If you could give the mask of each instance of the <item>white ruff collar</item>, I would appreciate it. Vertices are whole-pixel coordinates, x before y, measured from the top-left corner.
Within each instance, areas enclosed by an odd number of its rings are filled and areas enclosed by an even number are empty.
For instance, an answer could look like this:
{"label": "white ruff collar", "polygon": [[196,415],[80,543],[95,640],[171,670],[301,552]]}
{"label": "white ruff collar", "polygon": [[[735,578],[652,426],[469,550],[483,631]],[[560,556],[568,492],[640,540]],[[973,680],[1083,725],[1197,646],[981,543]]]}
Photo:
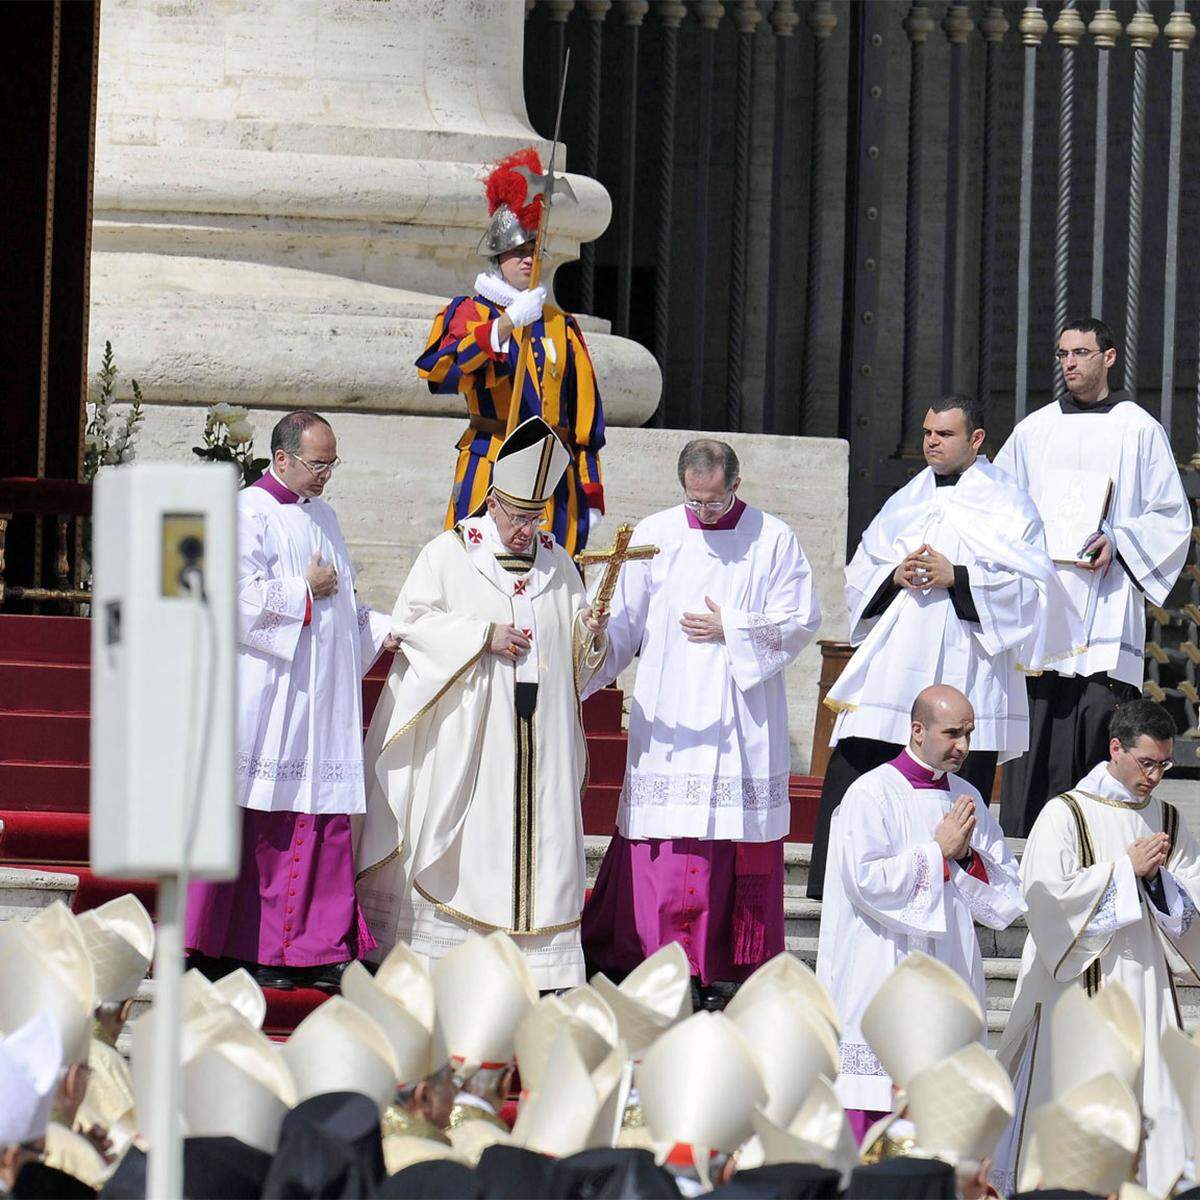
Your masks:
{"label": "white ruff collar", "polygon": [[498,306],[506,308],[510,304],[521,294],[519,290],[513,287],[502,278],[490,272],[482,272],[476,278],[474,286],[475,292]]}

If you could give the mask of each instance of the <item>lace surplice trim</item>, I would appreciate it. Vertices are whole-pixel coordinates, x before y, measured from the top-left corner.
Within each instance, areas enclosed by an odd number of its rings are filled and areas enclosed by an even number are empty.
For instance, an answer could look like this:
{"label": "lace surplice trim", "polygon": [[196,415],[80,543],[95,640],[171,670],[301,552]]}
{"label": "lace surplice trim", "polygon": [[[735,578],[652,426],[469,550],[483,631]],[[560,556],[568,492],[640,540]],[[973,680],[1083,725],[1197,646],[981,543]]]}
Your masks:
{"label": "lace surplice trim", "polygon": [[366,604],[360,604],[357,608],[357,622],[360,633],[364,631],[370,625],[371,609]]}
{"label": "lace surplice trim", "polygon": [[862,1076],[876,1076],[887,1077],[887,1073],[878,1057],[866,1043],[843,1042],[840,1051],[840,1072],[847,1075]]}
{"label": "lace surplice trim", "polygon": [[[310,764],[309,759],[279,759],[239,753],[237,762],[236,773],[240,777],[277,782],[303,782],[309,778]],[[317,779],[319,783],[326,784],[355,783],[365,778],[362,759],[350,760],[323,760],[318,763]]]}
{"label": "lace surplice trim", "polygon": [[1089,936],[1107,936],[1115,932],[1117,927],[1116,911],[1117,907],[1118,887],[1116,881],[1112,880],[1108,884],[1094,913],[1087,924],[1086,931]]}
{"label": "lace surplice trim", "polygon": [[912,852],[916,858],[912,888],[901,915],[901,921],[908,917],[923,914],[928,910],[928,901],[931,888],[931,874],[928,857],[921,847],[917,847]]}
{"label": "lace surplice trim", "polygon": [[767,778],[723,777],[682,774],[647,774],[639,773],[626,777],[622,797],[625,804],[635,807],[661,807],[669,805],[705,805],[718,808],[741,808],[748,811],[767,812],[789,805],[787,773]]}
{"label": "lace surplice trim", "polygon": [[280,630],[286,625],[294,624],[299,618],[289,615],[286,610],[288,601],[288,588],[286,582],[275,580],[266,585],[263,598],[264,610],[246,636],[245,640],[250,646],[269,652],[273,651],[275,642]]}
{"label": "lace surplice trim", "polygon": [[750,643],[761,672],[765,678],[787,664],[788,656],[783,649],[783,634],[778,625],[763,614],[751,613],[747,615]]}
{"label": "lace surplice trim", "polygon": [[1189,893],[1183,885],[1177,884],[1182,906],[1181,936],[1187,933],[1197,916],[1197,907]]}

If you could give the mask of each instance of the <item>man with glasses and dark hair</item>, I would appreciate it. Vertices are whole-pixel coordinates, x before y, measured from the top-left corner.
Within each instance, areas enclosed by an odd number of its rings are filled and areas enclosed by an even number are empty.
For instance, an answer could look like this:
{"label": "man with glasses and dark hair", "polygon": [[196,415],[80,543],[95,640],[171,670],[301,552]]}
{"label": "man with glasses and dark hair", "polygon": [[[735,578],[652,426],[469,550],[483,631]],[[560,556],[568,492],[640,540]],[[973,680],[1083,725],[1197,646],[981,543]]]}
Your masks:
{"label": "man with glasses and dark hair", "polygon": [[299,982],[335,991],[345,966],[373,946],[355,898],[350,816],[364,811],[361,679],[382,649],[396,650],[386,617],[355,600],[353,568],[335,512],[321,496],[338,462],[336,437],[327,420],[312,411],[286,414],[272,430],[270,470],[239,495],[238,556],[239,604],[237,785],[242,814],[242,863],[236,882],[191,884],[186,933],[187,950],[207,958],[245,964],[262,986],[290,989]]}
{"label": "man with glasses and dark hair", "polygon": [[1060,332],[1055,355],[1069,395],[1032,413],[1019,423],[995,460],[1033,499],[1049,532],[1062,523],[1074,524],[1072,493],[1099,495],[1078,545],[1056,550],[1057,537],[1048,537],[1058,576],[1084,620],[1083,639],[1074,652],[1028,680],[1030,731],[1028,755],[1005,769],[1001,821],[1008,836],[1026,836],[1047,798],[1061,792],[1107,756],[1109,720],[1116,706],[1140,695],[1144,675],[1145,603],[1163,605],[1185,563],[1193,521],[1166,430],[1125,390],[1110,390],[1109,376],[1117,358],[1112,333],[1102,321],[1092,317],[1069,321]]}
{"label": "man with glasses and dark hair", "polygon": [[619,978],[663,946],[678,940],[688,958],[703,1003],[717,1007],[730,988],[784,948],[782,840],[790,828],[788,715],[784,670],[813,638],[822,619],[808,560],[790,527],[739,499],[740,465],[731,445],[703,437],[685,445],[677,463],[683,503],[646,518],[636,528],[633,542],[661,548],[653,559],[625,564],[613,601],[609,656],[588,691],[607,685],[639,655],[629,726],[628,760],[615,832],[584,915],[583,942],[592,967]]}
{"label": "man with glasses and dark hair", "polygon": [[1112,717],[1106,761],[1094,767],[1072,789],[1047,801],[1029,834],[1020,869],[1029,927],[1011,1014],[997,1055],[1018,1086],[1012,1143],[997,1154],[997,1169],[1009,1178],[1021,1168],[1019,1131],[1025,1124],[1025,1116],[1053,1097],[1055,1070],[1044,1039],[1055,1005],[1070,988],[1081,988],[1095,996],[1112,983],[1121,983],[1141,1017],[1144,1049],[1139,1100],[1150,1131],[1145,1150],[1143,1183],[1154,1195],[1166,1194],[1183,1169],[1187,1154],[1187,1128],[1180,1100],[1159,1047],[1164,1030],[1182,1026],[1171,973],[1200,971],[1200,866],[1195,839],[1175,807],[1155,796],[1155,788],[1173,764],[1175,726],[1166,709],[1151,700],[1133,699],[1119,706]]}
{"label": "man with glasses and dark hair", "polygon": [[997,763],[1017,758],[1029,744],[1023,668],[1036,669],[1079,643],[1080,622],[1045,552],[1041,520],[1029,496],[981,454],[985,433],[981,411],[973,398],[955,394],[933,401],[923,421],[923,450],[928,467],[890,498],[866,530],[844,576],[852,640],[858,647],[824,702],[837,714],[823,786],[808,883],[809,898],[822,899],[830,821],[850,785],[867,772],[895,759],[909,739],[909,710],[919,691],[936,684],[949,684],[968,697],[975,717],[971,749],[960,775],[989,802]]}
{"label": "man with glasses and dark hair", "polygon": [[385,952],[401,940],[430,968],[473,933],[505,932],[515,940],[539,989],[565,989],[586,982],[579,927],[586,878],[580,801],[588,763],[578,697],[605,656],[605,617],[592,614],[578,570],[561,546],[538,526],[569,462],[569,453],[549,424],[534,416],[507,437],[492,469],[490,493],[476,511],[422,548],[397,598],[391,626],[402,641],[367,736],[368,807],[357,845],[360,896],[373,934]]}

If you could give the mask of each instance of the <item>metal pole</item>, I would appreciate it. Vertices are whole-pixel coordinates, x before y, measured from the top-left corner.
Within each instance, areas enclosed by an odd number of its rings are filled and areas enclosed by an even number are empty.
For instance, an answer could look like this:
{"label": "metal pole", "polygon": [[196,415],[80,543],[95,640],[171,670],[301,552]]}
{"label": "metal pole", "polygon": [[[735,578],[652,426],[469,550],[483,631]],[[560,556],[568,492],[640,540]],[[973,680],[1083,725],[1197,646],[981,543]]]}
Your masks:
{"label": "metal pole", "polygon": [[1109,61],[1110,53],[1122,31],[1121,25],[1107,0],[1103,1],[1087,28],[1095,41],[1098,55],[1096,116],[1094,196],[1094,210],[1092,240],[1091,314],[1102,318],[1103,308],[1106,214],[1109,88]]}
{"label": "metal pole", "polygon": [[[1058,184],[1056,214],[1054,274],[1055,316],[1054,337],[1068,319],[1069,295],[1071,191],[1072,175],[1075,74],[1075,50],[1085,31],[1084,23],[1075,9],[1075,0],[1067,0],[1053,28],[1058,36],[1062,62],[1059,119]],[[1053,373],[1053,390],[1055,398],[1060,398],[1067,392],[1061,371]]]}
{"label": "metal pole", "polygon": [[825,172],[825,126],[828,88],[828,43],[838,22],[830,0],[816,0],[808,9],[807,21],[813,37],[813,90],[811,120],[807,247],[804,321],[804,337],[801,362],[801,392],[799,409],[792,427],[796,433],[802,433],[816,398],[816,365],[822,304],[821,291],[822,282],[821,259],[824,248],[823,196]]}
{"label": "metal pole", "polygon": [[633,259],[634,221],[636,209],[636,145],[639,36],[642,21],[649,7],[648,0],[623,0],[620,8],[625,24],[624,110],[623,115],[624,132],[621,163],[621,213],[618,248],[618,294],[614,333],[627,337],[629,330]]}
{"label": "metal pole", "polygon": [[948,4],[941,26],[950,44],[950,64],[948,96],[946,211],[945,223],[941,365],[941,392],[948,395],[956,390],[957,328],[959,319],[958,288],[958,244],[960,197],[959,159],[961,152],[962,114],[966,106],[966,46],[974,25],[967,3]]}
{"label": "metal pole", "polygon": [[711,161],[715,39],[717,28],[724,14],[724,7],[720,0],[697,0],[693,10],[701,25],[700,37],[699,94],[697,101],[699,132],[695,198],[696,222],[696,242],[694,250],[693,321],[692,344],[693,371],[691,393],[689,397],[689,426],[693,429],[708,428],[704,399],[708,241],[708,192]]}
{"label": "metal pole", "polygon": [[[587,38],[589,45],[588,101],[583,168],[584,174],[594,178],[599,174],[599,159],[603,41],[604,21],[613,0],[584,0],[583,6],[587,21]],[[581,248],[580,273],[580,310],[589,314],[594,312],[594,296],[596,247],[594,242],[587,242]]]}
{"label": "metal pole", "polygon": [[653,419],[654,426],[665,427],[669,417],[666,398],[671,389],[667,386],[670,336],[671,249],[673,226],[673,179],[675,148],[675,123],[678,33],[680,24],[686,15],[686,8],[677,0],[661,0],[653,8],[662,26],[660,89],[658,99],[660,110],[660,130],[659,149],[660,169],[656,247],[654,344],[656,357],[664,383],[663,393]]}
{"label": "metal pole", "polygon": [[742,398],[743,350],[746,276],[746,243],[749,197],[754,35],[762,18],[755,0],[739,0],[733,12],[738,37],[732,209],[731,218],[730,295],[728,323],[725,412],[725,429],[738,432],[742,427]]}
{"label": "metal pole", "polygon": [[152,1087],[153,1103],[145,1119],[150,1144],[147,1168],[147,1196],[169,1198],[182,1196],[182,1143],[180,1125],[181,1090],[180,1085],[184,895],[179,878],[172,875],[159,878],[156,903],[155,992],[154,1002]]}
{"label": "metal pole", "polygon": [[[566,51],[566,26],[576,0],[545,0],[552,29],[552,40],[554,60],[553,65],[555,74],[553,95],[555,103],[561,91],[563,64]],[[552,110],[551,123],[552,129],[554,117]]]}
{"label": "metal pole", "polygon": [[1134,67],[1130,143],[1129,233],[1124,348],[1125,373],[1124,385],[1136,401],[1139,345],[1140,294],[1145,157],[1147,54],[1159,31],[1149,11],[1149,0],[1138,0],[1138,9],[1127,27],[1134,53]]}
{"label": "metal pole", "polygon": [[995,226],[997,115],[999,104],[999,59],[1002,42],[1009,25],[998,2],[987,6],[980,27],[986,43],[986,67],[983,141],[981,234],[980,243],[978,354],[976,393],[986,415],[990,412],[991,397]]}
{"label": "metal pole", "polygon": [[1028,399],[1029,334],[1030,314],[1030,264],[1032,217],[1032,186],[1037,57],[1037,50],[1049,28],[1039,7],[1032,5],[1023,10],[1019,25],[1025,50],[1022,134],[1018,265],[1018,308],[1017,353],[1014,404],[1014,421],[1020,421],[1026,414]]}
{"label": "metal pole", "polygon": [[922,192],[921,160],[923,140],[923,86],[925,42],[935,26],[924,4],[913,3],[902,23],[910,42],[910,85],[909,89],[904,292],[904,322],[902,352],[902,388],[898,454],[911,446],[911,426],[917,387],[916,378],[917,333],[919,324],[920,289],[920,231]]}
{"label": "metal pole", "polygon": [[781,351],[779,328],[779,311],[783,303],[780,287],[781,266],[784,250],[783,195],[787,121],[788,60],[794,31],[800,20],[794,9],[794,0],[777,0],[771,9],[769,20],[775,35],[775,45],[771,207],[767,288],[766,349],[762,419],[762,432],[770,434],[777,431],[777,392],[780,373],[778,367]]}
{"label": "metal pole", "polygon": [[1162,378],[1160,404],[1160,419],[1170,440],[1172,427],[1175,373],[1176,318],[1179,248],[1178,244],[1181,183],[1181,150],[1184,92],[1184,55],[1197,31],[1185,6],[1185,0],[1176,0],[1175,10],[1164,28],[1172,54],[1169,168],[1168,173],[1166,249],[1164,296]]}

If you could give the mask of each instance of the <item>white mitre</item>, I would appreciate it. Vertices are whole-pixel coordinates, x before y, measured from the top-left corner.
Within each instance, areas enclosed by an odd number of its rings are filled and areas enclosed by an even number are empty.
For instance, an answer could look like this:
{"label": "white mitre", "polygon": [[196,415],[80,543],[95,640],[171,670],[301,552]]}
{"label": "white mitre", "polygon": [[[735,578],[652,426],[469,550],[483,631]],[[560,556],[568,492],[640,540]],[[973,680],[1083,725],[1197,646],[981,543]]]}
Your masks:
{"label": "white mitre", "polygon": [[77,919],[94,972],[97,1004],[118,1003],[134,997],[154,958],[155,932],[151,917],[139,899],[130,892],[79,915]]}
{"label": "white mitre", "polygon": [[434,1059],[440,1062],[451,1061],[460,1077],[468,1078],[480,1069],[497,1069],[509,1066],[513,1060],[516,1028],[538,1000],[538,991],[522,952],[506,934],[494,932],[483,938],[473,934],[435,963],[432,974],[436,1005]]}
{"label": "white mitre", "polygon": [[522,1020],[516,1031],[514,1042],[516,1059],[523,1090],[538,1092],[551,1066],[557,1067],[552,1051],[560,1033],[565,1029],[570,1031],[576,1050],[590,1073],[611,1053],[619,1040],[616,1018],[607,1002],[589,985],[582,985],[562,995],[548,995],[541,998]]}
{"label": "white mitre", "polygon": [[974,991],[956,971],[919,951],[910,952],[881,984],[862,1017],[860,1029],[896,1087],[906,1088],[909,1080],[924,1069],[942,1061],[966,1045],[983,1039],[985,1019]]}
{"label": "white mitre", "polygon": [[789,1124],[819,1077],[835,1078],[840,1064],[840,1053],[837,1040],[825,1016],[799,994],[772,987],[758,989],[747,1003],[727,1006],[726,1014],[745,1037],[756,1057],[768,1094],[764,1110],[768,1119],[782,1126]]}
{"label": "white mitre", "polygon": [[678,942],[670,942],[641,963],[617,986],[602,974],[595,975],[590,983],[610,1007],[616,1018],[621,1037],[631,1058],[638,1061],[658,1036],[691,1013],[691,971],[686,955]]}
{"label": "white mitre", "polygon": [[93,1016],[96,1003],[94,973],[78,922],[62,902],[57,900],[24,925],[11,924],[0,929],[0,1030],[14,1030],[41,1011],[53,1018],[62,1041],[64,1065],[86,1064],[89,1057]]}
{"label": "white mitre", "polygon": [[283,1055],[295,1081],[297,1103],[317,1095],[338,1092],[354,1092],[363,1094],[374,1100],[382,1114],[393,1100],[398,1079],[397,1063],[391,1044],[377,1022],[356,1005],[340,996],[334,996],[314,1010],[301,1022],[284,1046]]}
{"label": "white mitre", "polygon": [[1107,1196],[1116,1192],[1135,1175],[1143,1131],[1138,1103],[1128,1086],[1115,1074],[1110,1073],[1081,1083],[1057,1100],[1040,1107],[1031,1117],[1036,1144],[1022,1173],[1021,1190],[1035,1186],[1069,1189]]}
{"label": "white mitre", "polygon": [[1082,987],[1067,988],[1052,1011],[1049,1044],[1051,1056],[1051,1096],[1062,1096],[1077,1084],[1106,1073],[1113,1073],[1132,1089],[1136,1087],[1142,1066],[1144,1047],[1143,1018],[1129,993],[1120,983],[1114,981],[1105,985],[1095,996],[1089,997]]}
{"label": "white mitre", "polygon": [[841,1022],[830,994],[811,969],[790,951],[785,950],[758,968],[740,987],[725,1009],[725,1013],[732,1018],[744,1007],[756,1002],[764,993],[780,991],[798,997],[823,1017],[837,1036],[841,1035]]}
{"label": "white mitre", "polygon": [[57,1024],[47,1013],[37,1013],[0,1041],[0,1148],[37,1140],[44,1135],[57,1094],[59,1077],[63,1064],[63,1047]]}
{"label": "white mitre", "polygon": [[436,1069],[432,1059],[432,1029],[424,1024],[399,1000],[387,992],[360,962],[352,962],[341,977],[341,993],[343,998],[359,1007],[375,1020],[391,1045],[398,1069],[398,1083],[403,1086],[416,1084]]}
{"label": "white mitre", "polygon": [[697,1168],[704,1169],[710,1151],[733,1153],[753,1134],[752,1115],[767,1101],[767,1093],[753,1051],[732,1021],[720,1013],[699,1012],[665,1031],[649,1049],[634,1073],[644,1119],[656,1146],[669,1152],[676,1145],[691,1146]]}
{"label": "white mitre", "polygon": [[570,461],[570,455],[551,426],[540,417],[531,417],[516,427],[499,449],[493,468],[490,491],[508,506],[527,512],[541,512],[552,497],[556,488]]}
{"label": "white mitre", "polygon": [[983,1160],[992,1156],[999,1140],[1012,1121],[1015,1110],[1014,1088],[1007,1073],[980,1043],[970,1043],[944,1061],[916,1074],[907,1085],[908,1115],[915,1127],[916,1141],[922,1153],[954,1165],[960,1184],[976,1174]]}
{"label": "white mitre", "polygon": [[838,1171],[843,1189],[848,1186],[850,1174],[858,1161],[857,1146],[843,1108],[828,1079],[818,1079],[813,1084],[800,1108],[787,1126],[782,1126],[770,1120],[761,1109],[752,1115],[752,1121],[764,1164],[787,1163],[806,1163]]}

